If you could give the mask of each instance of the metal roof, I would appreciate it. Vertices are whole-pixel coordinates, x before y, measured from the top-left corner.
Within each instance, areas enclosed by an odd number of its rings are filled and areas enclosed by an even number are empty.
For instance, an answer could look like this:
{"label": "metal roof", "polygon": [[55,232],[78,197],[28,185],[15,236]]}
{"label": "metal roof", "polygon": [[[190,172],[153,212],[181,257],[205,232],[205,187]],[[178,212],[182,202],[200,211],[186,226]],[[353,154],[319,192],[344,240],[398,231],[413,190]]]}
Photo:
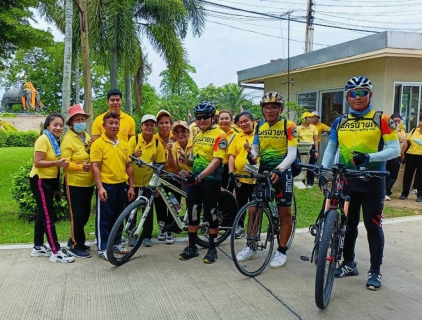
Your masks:
{"label": "metal roof", "polygon": [[[389,53],[394,55],[403,54],[403,50],[409,52],[411,50],[422,50],[422,33],[414,33],[390,31],[386,31],[336,45],[314,51],[296,56],[290,57],[290,72],[293,73],[303,69],[325,65],[335,64],[336,61],[342,63],[348,62],[351,60],[356,61],[357,55],[361,58],[372,56],[376,53],[385,55]],[[262,83],[265,78],[272,77],[287,73],[287,59],[282,60],[280,59],[273,62],[243,70],[237,71],[238,77],[238,82]],[[400,53],[399,51],[393,49],[400,49]],[[419,56],[421,52],[417,52]]]}

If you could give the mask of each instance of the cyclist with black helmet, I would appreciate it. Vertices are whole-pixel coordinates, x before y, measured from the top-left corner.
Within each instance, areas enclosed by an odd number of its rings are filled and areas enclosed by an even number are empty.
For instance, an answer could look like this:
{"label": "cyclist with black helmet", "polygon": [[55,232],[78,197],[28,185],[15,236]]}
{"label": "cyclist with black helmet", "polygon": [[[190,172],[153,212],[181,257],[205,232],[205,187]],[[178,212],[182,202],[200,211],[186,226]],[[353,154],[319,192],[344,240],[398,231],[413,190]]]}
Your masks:
{"label": "cyclist with black helmet", "polygon": [[[254,139],[251,153],[253,157],[252,159],[255,163],[257,158],[260,155],[259,172],[267,171],[271,172],[271,181],[275,190],[275,197],[281,222],[281,228],[279,238],[279,246],[269,266],[275,268],[283,267],[286,263],[287,259],[286,253],[287,249],[287,243],[291,233],[292,227],[292,221],[291,210],[293,186],[293,179],[290,165],[294,162],[297,152],[297,133],[295,124],[291,121],[287,121],[281,118],[284,106],[283,98],[281,94],[274,91],[270,91],[263,96],[260,103],[265,120],[258,123],[255,129]],[[252,259],[254,253],[251,249],[245,248],[241,251],[247,260],[250,253]]]}
{"label": "cyclist with black helmet", "polygon": [[192,173],[187,175],[187,207],[189,224],[188,229],[189,244],[179,256],[179,260],[188,260],[199,255],[198,249],[195,244],[200,221],[200,213],[203,209],[204,218],[209,224],[209,249],[203,260],[204,263],[214,263],[217,259],[217,252],[215,248],[215,239],[218,234],[218,227],[219,223],[217,213],[217,203],[220,192],[223,168],[222,161],[226,154],[227,144],[225,132],[213,125],[213,118],[216,112],[215,106],[209,102],[205,101],[198,104],[194,110],[196,124],[200,130],[193,139],[193,145],[191,155],[187,163],[192,165]]}
{"label": "cyclist with black helmet", "polygon": [[[385,171],[385,161],[396,157],[400,150],[395,123],[387,115],[372,109],[371,101],[372,93],[372,85],[370,80],[363,76],[357,76],[350,79],[345,86],[346,99],[349,105],[349,113],[338,117],[334,121],[331,128],[329,141],[322,160],[322,165],[329,168],[332,164],[337,150],[339,148],[339,163],[345,164],[347,168],[356,169],[367,168],[371,170]],[[360,211],[362,207],[364,224],[367,232],[370,254],[370,268],[366,288],[373,290],[379,290],[381,286],[381,274],[380,269],[382,262],[384,246],[384,236],[382,228],[382,219],[385,191],[385,178],[375,177],[365,181],[358,179],[350,179],[344,187],[345,191],[350,197],[347,226],[343,252],[344,261],[336,270],[335,277],[355,276],[359,274],[355,258],[355,245],[358,233],[357,229],[360,217]]]}

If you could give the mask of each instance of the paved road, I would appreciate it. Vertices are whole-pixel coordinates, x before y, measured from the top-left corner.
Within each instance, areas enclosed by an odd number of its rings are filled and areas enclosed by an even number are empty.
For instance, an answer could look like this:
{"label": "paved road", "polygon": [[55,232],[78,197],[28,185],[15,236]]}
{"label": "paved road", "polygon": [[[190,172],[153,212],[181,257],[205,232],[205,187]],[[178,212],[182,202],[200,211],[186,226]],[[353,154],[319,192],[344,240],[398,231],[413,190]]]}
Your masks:
{"label": "paved road", "polygon": [[221,246],[217,263],[213,265],[204,265],[201,258],[185,262],[178,261],[177,256],[184,248],[185,242],[177,242],[173,245],[156,244],[151,248],[142,248],[128,264],[117,268],[95,256],[90,259],[79,259],[70,265],[49,263],[46,257],[30,258],[30,246],[0,246],[0,319],[3,319],[157,319],[422,319],[422,254],[421,250],[422,216],[385,222],[386,246],[384,264],[382,270],[384,278],[382,290],[375,292],[365,289],[366,272],[369,268],[368,249],[365,230],[361,228],[357,246],[357,258],[359,262],[360,276],[335,280],[330,306],[325,310],[320,310],[315,306],[313,293],[315,268],[311,263],[300,261],[300,255],[309,255],[314,239],[305,232],[297,234],[293,246],[288,252],[289,260],[283,269],[267,269],[256,279],[246,278],[239,273],[230,258],[228,242]]}

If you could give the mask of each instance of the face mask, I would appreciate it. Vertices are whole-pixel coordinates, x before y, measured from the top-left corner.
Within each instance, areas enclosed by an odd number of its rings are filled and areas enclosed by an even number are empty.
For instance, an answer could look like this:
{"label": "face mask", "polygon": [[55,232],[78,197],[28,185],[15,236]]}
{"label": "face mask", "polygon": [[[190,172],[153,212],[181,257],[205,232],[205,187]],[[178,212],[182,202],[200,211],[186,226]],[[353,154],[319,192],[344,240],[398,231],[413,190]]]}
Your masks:
{"label": "face mask", "polygon": [[86,128],[86,123],[75,123],[73,128],[75,132],[80,133],[84,132],[84,131]]}

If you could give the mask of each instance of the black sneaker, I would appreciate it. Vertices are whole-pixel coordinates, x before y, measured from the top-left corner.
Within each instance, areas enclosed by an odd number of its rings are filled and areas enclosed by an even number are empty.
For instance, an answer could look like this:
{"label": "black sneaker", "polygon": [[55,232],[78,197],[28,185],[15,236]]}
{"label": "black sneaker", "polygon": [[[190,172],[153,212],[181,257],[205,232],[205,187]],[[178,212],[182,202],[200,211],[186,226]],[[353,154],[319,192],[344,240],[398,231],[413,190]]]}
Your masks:
{"label": "black sneaker", "polygon": [[399,198],[401,200],[406,200],[408,197],[407,196],[402,194]]}
{"label": "black sneaker", "polygon": [[422,196],[417,196],[416,202],[422,202]]}
{"label": "black sneaker", "polygon": [[375,291],[380,290],[382,277],[381,273],[373,270],[369,270],[371,271],[368,271],[368,279],[366,284],[366,288],[370,289],[368,290],[373,290]]}
{"label": "black sneaker", "polygon": [[195,246],[194,248],[188,247],[186,247],[182,253],[178,256],[179,260],[185,261],[195,257],[199,256],[198,248]]}
{"label": "black sneaker", "polygon": [[203,262],[209,264],[211,264],[215,262],[218,258],[217,254],[217,250],[215,249],[208,249],[207,253],[204,257]]}
{"label": "black sneaker", "polygon": [[[84,244],[80,245],[79,244],[76,246],[85,251],[90,251],[91,249],[91,247],[87,245]],[[73,246],[72,241],[69,239],[66,246],[66,250],[67,248],[68,250],[72,248]]]}
{"label": "black sneaker", "polygon": [[81,249],[83,248],[76,247],[74,248],[68,249],[68,254],[75,257],[82,258],[90,258],[91,256],[91,255],[88,251]]}
{"label": "black sneaker", "polygon": [[359,275],[359,272],[357,266],[357,262],[350,262],[346,263],[344,260],[339,267],[335,269],[335,277],[337,278],[341,278],[349,276],[355,276]]}

